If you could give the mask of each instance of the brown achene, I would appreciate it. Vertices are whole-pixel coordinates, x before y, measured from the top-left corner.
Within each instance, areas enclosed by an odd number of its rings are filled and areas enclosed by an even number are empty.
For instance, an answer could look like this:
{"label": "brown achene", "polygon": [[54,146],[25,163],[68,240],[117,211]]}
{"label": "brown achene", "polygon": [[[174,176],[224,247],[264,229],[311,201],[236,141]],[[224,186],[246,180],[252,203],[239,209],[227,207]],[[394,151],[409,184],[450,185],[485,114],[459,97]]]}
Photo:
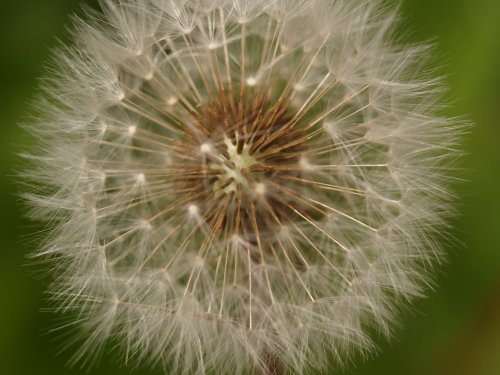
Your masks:
{"label": "brown achene", "polygon": [[272,104],[267,93],[254,92],[250,100],[246,98],[245,92],[241,93],[239,98],[234,94],[221,90],[199,114],[193,114],[193,125],[186,133],[185,143],[190,145],[186,152],[197,163],[191,164],[191,171],[180,177],[182,184],[189,192],[190,214],[197,215],[201,222],[210,226],[214,237],[222,235],[228,238],[236,236],[254,244],[266,242],[278,231],[283,230],[290,220],[301,220],[295,212],[308,212],[288,195],[283,193],[281,184],[291,182],[284,180],[299,176],[302,172],[301,158],[308,146],[309,138],[304,127],[296,126],[287,101],[281,99]]}

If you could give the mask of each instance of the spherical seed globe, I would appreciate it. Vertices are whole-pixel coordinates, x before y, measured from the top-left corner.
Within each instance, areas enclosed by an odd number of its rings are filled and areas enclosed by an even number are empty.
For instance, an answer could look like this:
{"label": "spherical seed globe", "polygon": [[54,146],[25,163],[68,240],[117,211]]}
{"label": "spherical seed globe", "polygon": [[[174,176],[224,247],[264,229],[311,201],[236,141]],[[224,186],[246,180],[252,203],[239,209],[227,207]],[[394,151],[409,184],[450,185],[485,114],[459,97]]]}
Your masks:
{"label": "spherical seed globe", "polygon": [[25,174],[33,189],[26,194],[32,205],[32,217],[47,221],[48,230],[36,255],[49,264],[55,280],[49,288],[54,308],[66,316],[80,341],[74,359],[88,367],[106,347],[118,346],[124,361],[164,366],[166,373],[298,373],[327,366],[329,362],[345,363],[353,353],[373,350],[368,331],[375,329],[389,337],[397,312],[429,282],[429,271],[442,254],[439,238],[446,233],[446,217],[453,212],[449,168],[462,127],[440,115],[441,83],[423,71],[428,45],[404,45],[394,40],[396,12],[382,6],[382,0],[102,0],[100,11],[87,10],[84,17],[75,19],[73,44],[57,49],[44,82],[36,120],[30,127],[40,146],[26,156],[32,162]]}

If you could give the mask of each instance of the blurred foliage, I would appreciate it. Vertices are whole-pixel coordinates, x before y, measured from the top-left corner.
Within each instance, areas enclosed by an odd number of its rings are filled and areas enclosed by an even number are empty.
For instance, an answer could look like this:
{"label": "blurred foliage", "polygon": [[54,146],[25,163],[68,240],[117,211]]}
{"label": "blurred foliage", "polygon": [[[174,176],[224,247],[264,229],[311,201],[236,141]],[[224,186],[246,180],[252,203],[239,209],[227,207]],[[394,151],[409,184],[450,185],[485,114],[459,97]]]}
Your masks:
{"label": "blurred foliage", "polygon": [[[412,31],[411,40],[433,40],[437,42],[437,65],[444,66],[440,71],[447,75],[450,88],[448,99],[452,103],[448,111],[453,116],[466,115],[475,125],[465,142],[466,155],[464,165],[469,171],[466,182],[460,186],[462,216],[455,220],[455,236],[462,245],[453,247],[448,263],[440,268],[435,290],[430,292],[428,298],[418,301],[404,318],[396,339],[389,344],[380,339],[380,353],[374,358],[363,361],[356,357],[346,374],[491,375],[500,374],[500,67],[500,0],[405,0],[401,2],[404,18],[403,29]],[[25,218],[18,196],[19,187],[13,182],[19,163],[16,155],[25,145],[26,134],[17,124],[25,117],[36,91],[37,77],[41,76],[43,63],[58,39],[67,40],[68,36],[65,27],[70,23],[70,15],[79,11],[78,0],[2,0],[0,7],[0,78],[0,107],[3,126],[0,138],[0,297],[0,374],[84,374],[85,370],[68,368],[65,364],[71,353],[57,354],[55,335],[43,334],[53,323],[53,317],[39,310],[47,305],[43,298],[44,284],[33,277],[32,268],[27,266],[26,254],[35,246],[26,236],[37,228]],[[90,370],[91,374],[154,374],[146,369],[129,370],[113,362],[112,356],[105,356],[99,368]]]}

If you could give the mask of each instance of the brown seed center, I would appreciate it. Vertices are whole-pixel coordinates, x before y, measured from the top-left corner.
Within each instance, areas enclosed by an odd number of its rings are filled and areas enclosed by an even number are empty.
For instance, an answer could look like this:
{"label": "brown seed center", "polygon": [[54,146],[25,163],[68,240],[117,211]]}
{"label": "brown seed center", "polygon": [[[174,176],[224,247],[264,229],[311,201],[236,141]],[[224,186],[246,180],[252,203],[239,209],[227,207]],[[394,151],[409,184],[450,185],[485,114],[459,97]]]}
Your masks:
{"label": "brown seed center", "polygon": [[255,94],[252,100],[237,100],[235,96],[222,92],[196,119],[194,128],[189,132],[187,142],[193,146],[188,152],[197,161],[193,173],[197,178],[186,178],[184,183],[192,196],[191,207],[197,207],[193,211],[203,223],[209,224],[215,234],[225,233],[225,236],[242,236],[250,242],[264,241],[272,234],[285,227],[289,221],[297,218],[294,211],[299,204],[282,191],[286,184],[285,177],[297,176],[302,173],[303,165],[301,157],[306,148],[307,139],[305,131],[294,122],[286,101],[279,101],[273,105],[265,95]]}

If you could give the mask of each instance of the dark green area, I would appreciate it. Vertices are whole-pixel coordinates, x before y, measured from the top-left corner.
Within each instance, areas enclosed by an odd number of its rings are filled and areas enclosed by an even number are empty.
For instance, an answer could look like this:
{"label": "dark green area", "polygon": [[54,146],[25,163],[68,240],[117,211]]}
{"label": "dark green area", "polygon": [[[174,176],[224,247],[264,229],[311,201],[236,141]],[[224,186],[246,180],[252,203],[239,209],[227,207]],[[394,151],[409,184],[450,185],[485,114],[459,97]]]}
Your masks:
{"label": "dark green area", "polygon": [[[435,290],[429,292],[429,297],[416,303],[412,311],[404,316],[403,325],[396,339],[389,344],[380,339],[381,352],[376,358],[363,361],[357,359],[347,373],[351,375],[372,374],[420,374],[489,375],[500,374],[500,0],[404,0],[402,6],[405,30],[412,31],[411,40],[437,40],[438,65],[443,65],[451,90],[447,98],[453,103],[448,110],[451,115],[466,114],[475,125],[465,142],[466,156],[464,163],[469,170],[468,181],[460,187],[463,215],[455,221],[455,235],[464,246],[454,246],[448,264],[441,267]],[[16,195],[19,189],[12,180],[18,166],[17,154],[26,136],[17,125],[26,113],[37,88],[37,79],[42,73],[42,66],[57,38],[66,39],[65,25],[69,25],[70,15],[79,9],[75,0],[2,0],[0,7],[0,105],[2,124],[0,154],[0,374],[84,374],[82,370],[65,367],[69,354],[56,355],[54,336],[42,334],[53,322],[51,316],[39,310],[46,305],[42,294],[45,286],[31,275],[32,269],[26,266],[26,256],[35,244],[29,242],[27,236],[35,227],[22,214],[23,208]],[[112,356],[105,356],[100,368],[91,370],[91,374],[131,374],[129,370],[113,363]],[[138,369],[136,374],[152,374],[149,370]]]}

